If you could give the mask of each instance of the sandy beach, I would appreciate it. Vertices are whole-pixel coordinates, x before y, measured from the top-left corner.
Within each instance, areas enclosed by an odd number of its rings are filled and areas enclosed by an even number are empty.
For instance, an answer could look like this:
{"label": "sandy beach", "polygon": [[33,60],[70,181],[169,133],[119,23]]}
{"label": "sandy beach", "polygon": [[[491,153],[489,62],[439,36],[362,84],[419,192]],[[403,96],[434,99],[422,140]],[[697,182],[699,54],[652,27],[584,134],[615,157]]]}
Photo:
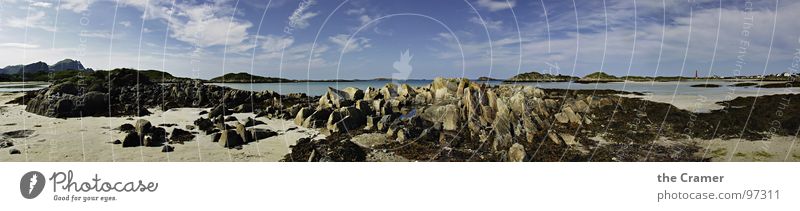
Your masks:
{"label": "sandy beach", "polygon": [[[212,135],[206,135],[196,129],[187,131],[196,132],[194,140],[180,144],[172,144],[175,148],[173,152],[161,152],[162,147],[123,147],[119,144],[111,144],[115,140],[123,140],[125,133],[113,129],[125,123],[134,123],[137,118],[121,117],[90,117],[61,119],[42,116],[27,112],[22,105],[5,104],[9,101],[21,95],[20,93],[0,93],[0,133],[24,130],[31,130],[26,137],[9,138],[15,146],[1,149],[0,161],[97,161],[102,162],[125,161],[278,161],[289,152],[289,146],[295,144],[299,138],[315,136],[319,133],[315,130],[301,127],[288,120],[263,118],[255,118],[267,124],[253,126],[276,131],[279,135],[244,145],[240,149],[227,149],[212,141]],[[162,126],[170,133],[174,127],[186,130],[186,125],[192,125],[198,114],[204,108],[178,108],[165,111],[151,109],[152,114],[141,118],[150,121],[153,125],[166,124],[178,124],[174,126]],[[241,121],[255,114],[238,113],[233,115]],[[21,154],[9,154],[10,149],[19,149]],[[316,138],[325,138],[321,134]]]}

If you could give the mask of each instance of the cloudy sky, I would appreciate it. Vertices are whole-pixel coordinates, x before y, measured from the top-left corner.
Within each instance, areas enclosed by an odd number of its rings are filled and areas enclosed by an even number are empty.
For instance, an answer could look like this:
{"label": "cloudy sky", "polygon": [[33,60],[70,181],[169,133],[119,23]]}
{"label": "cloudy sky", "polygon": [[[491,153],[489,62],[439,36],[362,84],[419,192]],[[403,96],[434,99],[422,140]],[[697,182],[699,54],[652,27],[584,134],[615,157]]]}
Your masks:
{"label": "cloudy sky", "polygon": [[695,69],[702,75],[721,75],[775,73],[788,71],[800,45],[800,1],[660,0],[577,0],[573,1],[513,0],[304,0],[57,0],[0,0],[0,66],[44,61],[51,64],[65,58],[77,59],[95,70],[123,67],[165,70],[175,75],[208,78],[231,72],[252,72],[257,75],[301,79],[357,78],[362,79],[397,76],[398,71],[393,65],[407,49],[412,56],[410,78],[430,78],[438,76],[475,78],[481,76],[506,78],[521,72],[535,71],[579,75],[602,71],[617,75],[694,75]]}

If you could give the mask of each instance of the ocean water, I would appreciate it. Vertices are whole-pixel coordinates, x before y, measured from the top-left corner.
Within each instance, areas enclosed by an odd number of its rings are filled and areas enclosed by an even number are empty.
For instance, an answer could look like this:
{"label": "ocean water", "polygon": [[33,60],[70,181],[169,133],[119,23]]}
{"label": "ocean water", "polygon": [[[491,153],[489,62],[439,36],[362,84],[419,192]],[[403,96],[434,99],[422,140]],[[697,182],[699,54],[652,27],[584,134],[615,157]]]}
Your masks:
{"label": "ocean water", "polygon": [[[800,93],[800,88],[757,88],[753,86],[749,87],[737,87],[729,86],[740,82],[722,80],[715,80],[711,81],[638,82],[621,82],[590,84],[583,84],[567,82],[525,82],[515,83],[519,85],[533,86],[541,88],[597,90],[604,89],[645,93],[643,96],[631,95],[625,95],[631,97],[643,98],[652,101],[672,104],[679,108],[692,111],[701,112],[722,108],[717,102],[729,100],[740,97],[760,96],[778,94],[795,94]],[[237,89],[257,91],[270,90],[281,94],[298,93],[304,93],[314,96],[324,95],[328,87],[340,89],[348,87],[355,87],[361,89],[365,89],[369,87],[379,88],[392,81],[380,81],[371,80],[367,81],[339,82],[310,82],[288,83],[214,83],[219,85]],[[38,82],[32,82],[24,84],[17,82],[0,83],[0,92],[24,91],[40,89],[50,84]],[[398,82],[408,84],[415,87],[429,85],[433,80],[408,80]],[[721,86],[713,88],[695,87],[690,86],[704,83],[715,84]],[[496,81],[488,81],[489,85],[509,85]],[[776,82],[763,82],[767,84]]]}
{"label": "ocean water", "polygon": [[49,86],[49,83],[43,82],[24,82],[26,83],[20,82],[0,82],[0,92],[11,92],[28,91],[32,91],[41,89],[46,87]]}
{"label": "ocean water", "polygon": [[[527,82],[515,83],[519,85],[533,86],[541,88],[564,89],[600,90],[604,89],[644,93],[644,95],[624,95],[628,97],[644,98],[651,101],[671,104],[681,109],[697,112],[707,112],[711,110],[723,108],[717,102],[729,100],[739,97],[746,97],[779,94],[793,94],[800,93],[800,88],[757,88],[753,86],[749,87],[736,87],[730,86],[739,82],[720,80],[710,81],[636,82],[622,82],[587,84],[583,84],[567,82]],[[380,88],[390,81],[356,81],[354,82],[319,82],[285,83],[264,83],[244,84],[236,83],[216,84],[238,89],[258,91],[271,90],[282,94],[295,93],[303,93],[316,96],[323,95],[329,87],[340,89],[348,87],[356,87],[362,89],[370,87]],[[424,86],[430,84],[432,80],[410,80],[403,82],[413,86]],[[690,86],[704,83],[720,85],[720,87],[708,88]],[[489,85],[509,85],[496,81],[488,81]]]}
{"label": "ocean water", "polygon": [[[753,87],[735,87],[729,86],[741,82],[721,81],[709,81],[708,83],[720,85],[720,87],[714,88],[690,87],[694,85],[706,83],[705,81],[684,81],[682,82],[621,82],[588,84],[584,84],[565,82],[521,82],[515,84],[520,85],[534,86],[541,88],[568,89],[584,89],[582,90],[603,89],[638,92],[655,95],[690,95],[723,96],[733,93],[753,93],[760,92],[759,95],[764,94],[787,93],[785,89],[779,88],[761,89]],[[340,89],[348,87],[355,87],[361,89],[365,89],[369,87],[380,88],[391,81],[356,81],[352,82],[311,82],[289,83],[255,83],[251,84],[243,83],[219,83],[214,85],[219,85],[237,89],[257,91],[270,90],[283,94],[294,93],[304,93],[317,96],[324,94],[328,87]],[[410,80],[401,82],[415,87],[428,85],[433,81],[429,80]],[[488,84],[493,85],[509,85],[503,84],[499,81],[489,81]],[[797,93],[800,88],[790,88],[788,93]]]}

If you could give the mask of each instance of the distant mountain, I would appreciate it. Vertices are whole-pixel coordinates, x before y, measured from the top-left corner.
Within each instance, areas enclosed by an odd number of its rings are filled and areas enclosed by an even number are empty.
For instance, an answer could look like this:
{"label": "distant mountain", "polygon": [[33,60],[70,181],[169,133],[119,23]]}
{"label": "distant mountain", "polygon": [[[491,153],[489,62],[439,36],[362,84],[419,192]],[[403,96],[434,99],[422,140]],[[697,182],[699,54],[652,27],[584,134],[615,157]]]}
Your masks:
{"label": "distant mountain", "polygon": [[65,59],[58,62],[52,66],[50,66],[46,63],[41,61],[25,65],[10,65],[0,69],[0,74],[5,74],[9,75],[18,74],[22,73],[23,71],[27,74],[32,74],[44,72],[59,72],[68,70],[85,71],[92,69],[87,69],[82,65],[80,61],[69,59]]}
{"label": "distant mountain", "polygon": [[48,72],[50,68],[47,63],[42,62],[40,61],[41,62],[36,62],[31,64],[25,65],[22,70],[23,71],[27,73],[33,73],[44,72]]}
{"label": "distant mountain", "polygon": [[238,73],[229,73],[222,76],[216,77],[209,80],[209,82],[216,83],[273,83],[286,82],[284,83],[296,82],[298,81],[294,80],[281,78],[265,77],[261,76],[253,75],[243,72]]}
{"label": "distant mountain", "polygon": [[0,69],[0,74],[16,74],[20,72],[24,66],[25,65],[10,65]]}
{"label": "distant mountain", "polygon": [[539,73],[534,71],[534,72],[524,73],[513,76],[504,82],[562,82],[576,80],[579,78],[575,77],[566,75],[557,74],[559,75],[545,74]]}
{"label": "distant mountain", "polygon": [[63,60],[58,62],[50,67],[50,71],[54,72],[68,70],[85,70],[85,68],[81,63],[80,61],[69,59],[65,59]]}

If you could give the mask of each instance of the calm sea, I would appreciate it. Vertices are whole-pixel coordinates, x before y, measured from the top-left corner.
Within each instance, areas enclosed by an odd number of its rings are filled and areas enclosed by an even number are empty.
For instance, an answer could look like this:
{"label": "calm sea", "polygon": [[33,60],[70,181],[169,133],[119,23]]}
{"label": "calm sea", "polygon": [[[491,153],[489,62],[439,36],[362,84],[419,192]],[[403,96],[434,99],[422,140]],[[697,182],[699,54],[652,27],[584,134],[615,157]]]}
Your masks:
{"label": "calm sea", "polygon": [[[582,89],[586,90],[603,89],[638,92],[645,93],[645,96],[630,96],[645,98],[652,101],[669,103],[685,110],[706,111],[722,107],[715,103],[740,97],[759,96],[777,94],[793,94],[800,93],[800,88],[757,88],[753,86],[747,87],[737,87],[729,86],[739,82],[716,80],[714,81],[648,82],[622,82],[591,84],[583,84],[563,82],[517,83],[519,85],[535,86],[541,88],[572,89]],[[370,87],[379,88],[392,81],[371,81],[337,82],[311,82],[289,83],[221,83],[215,84],[237,89],[257,91],[270,90],[283,94],[296,93],[305,93],[309,95],[318,96],[324,94],[328,87],[340,89],[348,87],[355,87],[363,89]],[[23,84],[16,82],[10,83],[0,83],[0,92],[7,92],[36,90],[47,86],[47,83],[35,82]],[[433,80],[408,80],[398,82],[408,84],[412,86],[426,86]],[[690,86],[705,83],[720,85],[714,88],[692,87]],[[489,85],[505,85],[498,81],[489,81]]]}
{"label": "calm sea", "polygon": [[[622,82],[591,84],[583,84],[563,82],[517,83],[519,85],[526,85],[544,88],[569,89],[582,89],[586,90],[599,89],[621,90],[646,93],[657,95],[708,95],[710,96],[719,95],[723,96],[732,92],[737,92],[752,93],[760,92],[760,94],[785,93],[787,91],[781,88],[763,89],[752,87],[731,87],[730,85],[740,82],[720,81],[709,81],[708,83],[720,85],[720,87],[714,88],[690,87],[694,85],[706,83],[705,81],[685,81],[683,82]],[[353,87],[364,89],[369,87],[380,88],[391,81],[355,81],[353,82],[312,82],[290,83],[255,83],[251,84],[243,83],[223,83],[215,84],[237,89],[257,91],[270,90],[283,94],[294,93],[305,93],[311,95],[321,95],[325,93],[328,87],[340,89],[348,87]],[[433,80],[411,80],[402,82],[413,86],[424,86],[430,84]],[[502,85],[501,81],[489,81],[489,85]],[[788,92],[799,92],[800,88],[790,88]]]}

